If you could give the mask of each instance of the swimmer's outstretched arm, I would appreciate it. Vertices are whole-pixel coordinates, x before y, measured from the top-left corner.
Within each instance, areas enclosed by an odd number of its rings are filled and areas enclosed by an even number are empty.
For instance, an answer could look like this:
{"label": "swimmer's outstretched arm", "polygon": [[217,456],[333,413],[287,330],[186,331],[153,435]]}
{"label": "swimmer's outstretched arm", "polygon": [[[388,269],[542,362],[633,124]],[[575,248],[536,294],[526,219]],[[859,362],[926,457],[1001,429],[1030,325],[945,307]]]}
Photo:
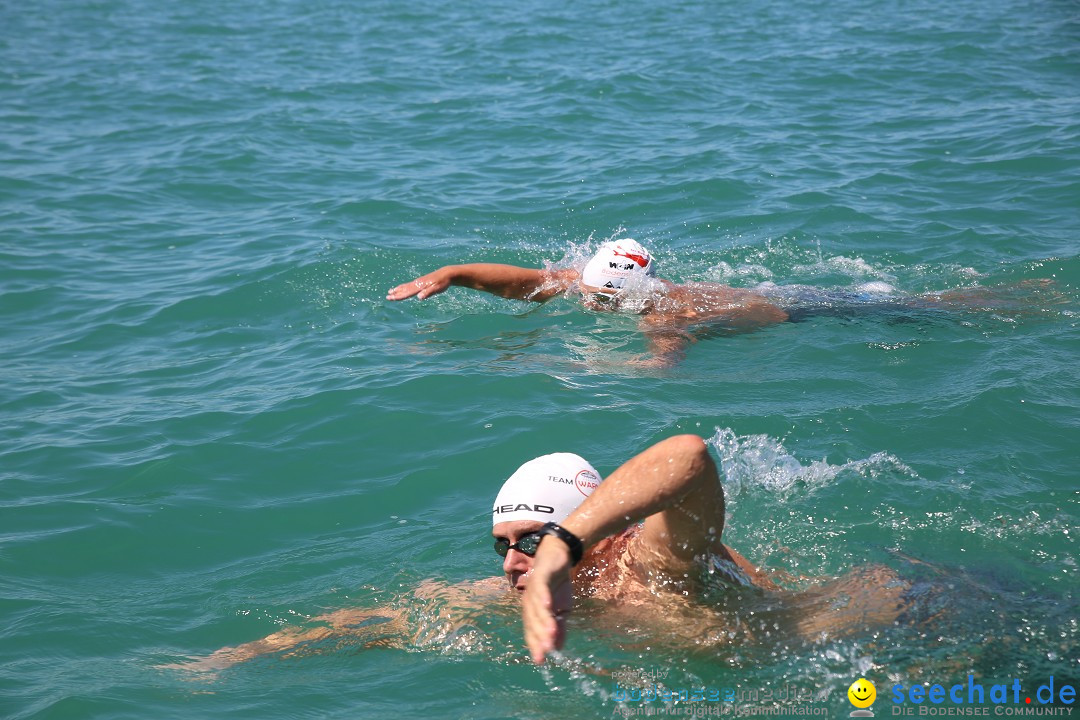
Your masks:
{"label": "swimmer's outstretched arm", "polygon": [[369,630],[378,627],[377,637],[370,644],[382,646],[405,645],[407,636],[403,619],[398,612],[372,609],[345,609],[313,618],[312,621],[327,623],[324,627],[305,629],[297,627],[288,627],[258,640],[231,647],[224,647],[204,657],[196,658],[191,661],[162,666],[167,669],[182,670],[186,672],[205,672],[221,670],[259,656],[291,650],[305,644],[336,637],[370,634]]}
{"label": "swimmer's outstretched arm", "polygon": [[475,263],[460,265],[449,265],[391,289],[387,295],[387,300],[396,301],[415,296],[422,300],[442,292],[452,286],[461,286],[483,291],[505,298],[543,302],[566,290],[578,278],[578,271],[571,269],[554,270],[527,268],[503,264]]}
{"label": "swimmer's outstretched arm", "polygon": [[[644,518],[644,527],[635,540],[634,561],[643,571],[664,573],[676,578],[695,571],[694,559],[712,554],[734,562],[755,581],[764,582],[764,576],[739,555],[721,543],[724,517],[724,496],[715,466],[702,439],[694,435],[681,435],[661,441],[617,468],[561,525],[581,539],[586,548]],[[541,664],[547,654],[561,647],[565,636],[564,613],[569,610],[571,558],[568,547],[555,536],[546,536],[539,546],[522,601],[525,638],[533,661]]]}
{"label": "swimmer's outstretched arm", "polygon": [[[377,608],[347,608],[312,618],[311,622],[324,623],[323,627],[305,628],[288,626],[261,639],[235,646],[222,648],[206,656],[191,658],[185,662],[163,665],[162,669],[202,672],[214,671],[267,654],[283,653],[286,658],[306,645],[334,638],[348,639],[350,645],[368,648],[405,648],[414,646],[422,632],[432,632],[430,626],[426,631],[408,619],[406,609],[384,605]],[[410,592],[409,608],[426,603],[430,610],[427,617],[438,619],[441,628],[448,633],[465,621],[463,613],[470,610],[487,608],[507,595],[504,577],[450,584],[433,580],[425,580]]]}

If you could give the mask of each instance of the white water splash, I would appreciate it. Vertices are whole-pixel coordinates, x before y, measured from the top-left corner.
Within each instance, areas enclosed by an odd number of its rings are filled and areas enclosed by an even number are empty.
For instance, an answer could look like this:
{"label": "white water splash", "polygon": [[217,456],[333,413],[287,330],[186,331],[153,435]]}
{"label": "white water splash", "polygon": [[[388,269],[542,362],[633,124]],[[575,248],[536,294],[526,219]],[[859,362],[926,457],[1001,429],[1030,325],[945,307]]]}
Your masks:
{"label": "white water splash", "polygon": [[733,285],[742,285],[748,282],[764,282],[773,280],[775,274],[764,265],[753,263],[733,266],[727,262],[722,261],[708,269],[706,273],[706,279],[710,281]]}
{"label": "white water splash", "polygon": [[855,279],[860,279],[869,277],[887,281],[896,280],[893,276],[883,270],[875,268],[862,258],[858,257],[833,256],[829,258],[819,257],[816,263],[794,267],[794,271],[799,274],[819,275],[824,274],[839,273]]}
{"label": "white water splash", "polygon": [[815,460],[805,464],[788,452],[780,441],[765,435],[738,436],[729,428],[718,428],[708,443],[715,448],[720,459],[720,469],[725,489],[730,496],[739,496],[745,487],[758,486],[778,494],[786,493],[799,484],[814,487],[827,484],[842,472],[850,471],[875,477],[882,473],[900,474],[913,478],[917,477],[916,472],[894,456],[884,452],[877,452],[864,459],[850,460],[841,464],[831,464],[825,460]]}

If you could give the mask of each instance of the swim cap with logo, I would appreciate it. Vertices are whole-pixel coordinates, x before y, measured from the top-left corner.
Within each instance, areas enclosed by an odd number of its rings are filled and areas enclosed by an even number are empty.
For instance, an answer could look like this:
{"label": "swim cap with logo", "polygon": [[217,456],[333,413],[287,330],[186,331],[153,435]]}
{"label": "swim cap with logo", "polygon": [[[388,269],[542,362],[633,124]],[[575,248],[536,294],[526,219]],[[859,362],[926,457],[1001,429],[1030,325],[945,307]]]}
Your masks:
{"label": "swim cap with logo", "polygon": [[570,453],[553,453],[536,458],[525,463],[504,483],[495,500],[493,508],[493,525],[506,521],[533,520],[544,522],[560,522],[570,515],[599,484],[602,478],[590,464],[578,455]]}
{"label": "swim cap with logo", "polygon": [[617,294],[623,289],[627,279],[640,272],[648,276],[655,276],[655,264],[648,250],[632,239],[604,242],[582,270],[581,279],[582,284],[612,291]]}

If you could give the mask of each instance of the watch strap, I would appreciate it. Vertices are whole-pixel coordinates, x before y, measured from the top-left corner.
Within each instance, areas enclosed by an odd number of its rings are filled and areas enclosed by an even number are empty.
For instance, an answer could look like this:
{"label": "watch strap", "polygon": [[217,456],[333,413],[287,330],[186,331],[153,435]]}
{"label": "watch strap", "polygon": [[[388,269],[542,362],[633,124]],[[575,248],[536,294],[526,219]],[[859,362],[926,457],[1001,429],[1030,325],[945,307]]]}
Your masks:
{"label": "watch strap", "polygon": [[554,535],[563,541],[568,547],[570,551],[573,565],[576,566],[582,559],[584,552],[584,546],[580,538],[575,535],[561,526],[553,522],[547,522],[539,531],[540,536]]}

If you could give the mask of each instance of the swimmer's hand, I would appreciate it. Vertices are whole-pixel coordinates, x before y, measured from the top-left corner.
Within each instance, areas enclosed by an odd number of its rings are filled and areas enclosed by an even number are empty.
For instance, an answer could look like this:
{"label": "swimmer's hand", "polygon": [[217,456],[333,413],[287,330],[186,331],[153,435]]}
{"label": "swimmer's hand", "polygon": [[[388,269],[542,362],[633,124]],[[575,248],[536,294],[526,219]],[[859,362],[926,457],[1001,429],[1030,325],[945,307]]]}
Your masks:
{"label": "swimmer's hand", "polygon": [[446,266],[389,290],[385,299],[392,301],[400,301],[415,296],[420,300],[422,300],[442,292],[450,287],[453,279],[451,266]]}
{"label": "swimmer's hand", "polygon": [[534,664],[542,664],[547,654],[562,648],[566,637],[565,619],[572,607],[572,587],[570,577],[572,561],[569,549],[557,536],[545,536],[536,554],[533,568],[529,574],[522,603],[522,609],[525,640]]}

